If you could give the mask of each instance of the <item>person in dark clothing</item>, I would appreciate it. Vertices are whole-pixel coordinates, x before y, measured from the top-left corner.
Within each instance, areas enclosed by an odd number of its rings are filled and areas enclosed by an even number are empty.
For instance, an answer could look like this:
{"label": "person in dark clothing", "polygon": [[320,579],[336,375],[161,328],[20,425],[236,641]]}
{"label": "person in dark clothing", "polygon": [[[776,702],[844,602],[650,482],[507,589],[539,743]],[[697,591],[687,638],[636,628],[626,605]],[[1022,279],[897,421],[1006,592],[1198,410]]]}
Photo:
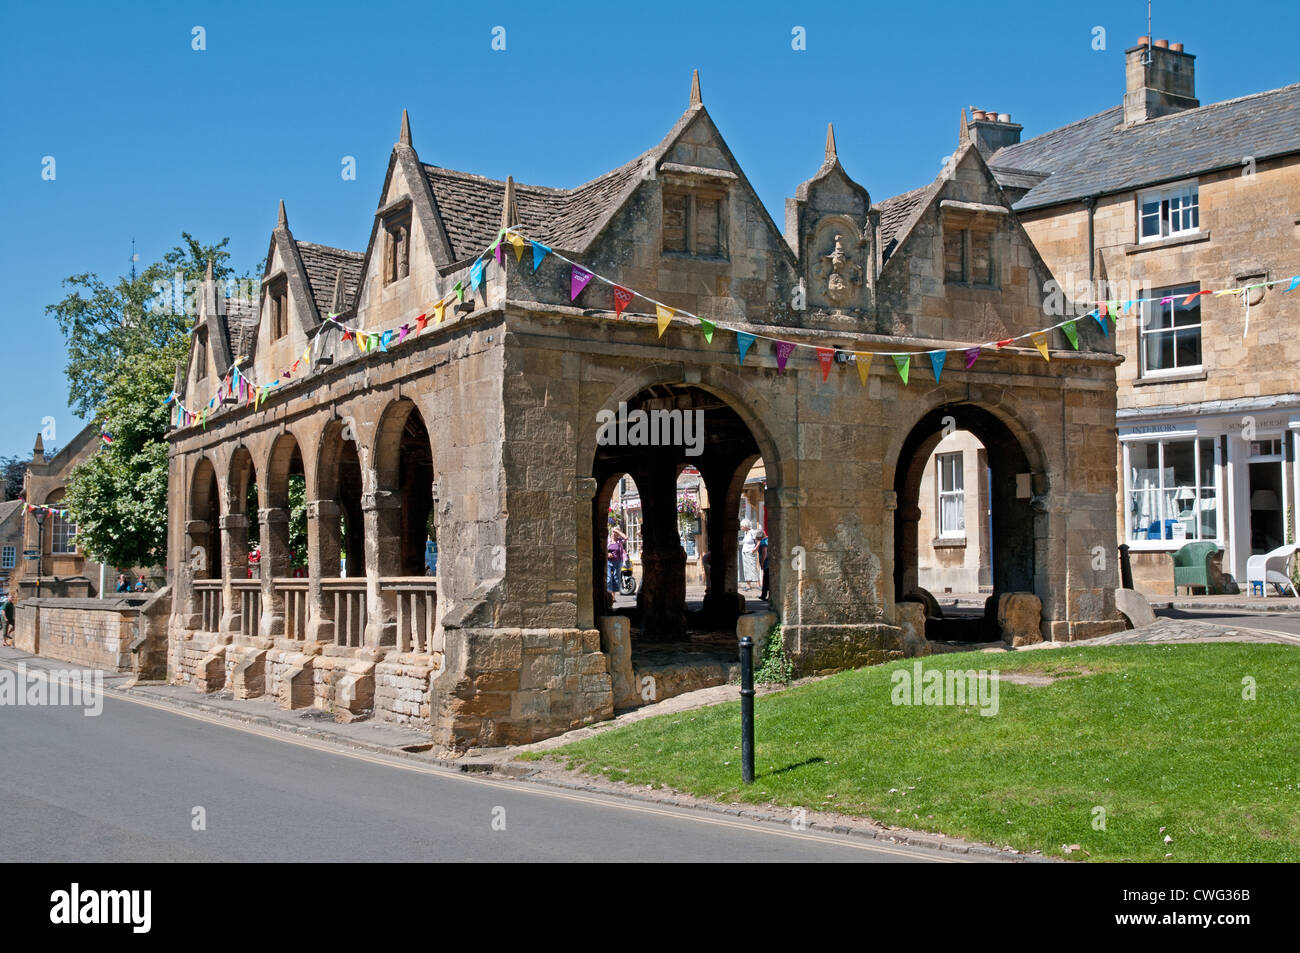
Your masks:
{"label": "person in dark clothing", "polygon": [[13,646],[14,618],[14,605],[10,597],[6,595],[0,610],[3,614],[4,629],[3,644],[6,646]]}
{"label": "person in dark clothing", "polygon": [[116,593],[128,593],[130,590],[130,585],[127,580],[125,574],[119,574],[116,589]]}
{"label": "person in dark clothing", "polygon": [[762,535],[758,545],[758,560],[761,571],[762,585],[760,596],[760,600],[768,601],[770,596],[769,571],[769,539],[764,531],[760,530]]}

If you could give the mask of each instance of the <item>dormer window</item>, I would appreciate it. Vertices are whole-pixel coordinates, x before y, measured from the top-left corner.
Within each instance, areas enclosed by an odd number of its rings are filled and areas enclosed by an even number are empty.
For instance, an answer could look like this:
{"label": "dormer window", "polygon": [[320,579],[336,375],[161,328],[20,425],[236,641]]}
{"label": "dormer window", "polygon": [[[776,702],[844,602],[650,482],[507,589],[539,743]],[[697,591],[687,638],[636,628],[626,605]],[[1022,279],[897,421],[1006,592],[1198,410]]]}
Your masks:
{"label": "dormer window", "polygon": [[714,258],[727,258],[725,192],[695,189],[664,189],[663,196],[662,236],[664,252]]}
{"label": "dormer window", "polygon": [[268,297],[270,309],[271,331],[272,340],[277,340],[285,336],[288,332],[288,303],[287,278],[281,277],[272,283],[268,290]]}
{"label": "dormer window", "polygon": [[975,288],[995,288],[1000,284],[995,237],[1006,221],[1008,210],[1003,206],[944,199],[940,204],[942,220],[944,281],[948,284],[964,285]]}
{"label": "dormer window", "polygon": [[1169,187],[1141,192],[1138,197],[1139,242],[1148,242],[1170,237],[1195,233],[1199,230],[1199,199],[1197,182],[1193,181]]}
{"label": "dormer window", "polygon": [[409,275],[411,214],[409,204],[406,208],[386,216],[383,221],[384,235],[383,258],[383,281],[386,286]]}

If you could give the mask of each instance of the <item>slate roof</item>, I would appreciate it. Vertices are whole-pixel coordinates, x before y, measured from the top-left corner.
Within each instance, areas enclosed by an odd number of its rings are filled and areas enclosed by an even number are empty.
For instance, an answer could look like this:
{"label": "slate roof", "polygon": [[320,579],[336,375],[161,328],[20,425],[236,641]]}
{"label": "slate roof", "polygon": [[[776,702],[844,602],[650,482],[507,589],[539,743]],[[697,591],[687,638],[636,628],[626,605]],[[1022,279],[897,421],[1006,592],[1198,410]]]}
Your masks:
{"label": "slate roof", "polygon": [[[521,231],[546,244],[568,251],[584,251],[605,222],[636,184],[644,157],[651,153],[645,153],[628,163],[580,186],[568,190],[515,183],[515,200]],[[451,242],[454,260],[461,261],[474,257],[492,243],[500,226],[505,182],[450,169],[424,164],[423,169],[432,189],[439,212]]]}
{"label": "slate roof", "polygon": [[331,309],[337,273],[341,266],[344,270],[344,310],[352,306],[356,300],[361,281],[364,253],[346,250],[304,241],[295,241],[309,281],[310,289],[322,319]]}
{"label": "slate roof", "polygon": [[24,501],[20,499],[6,501],[0,502],[0,525],[3,525],[12,515],[23,507]]}
{"label": "slate roof", "polygon": [[925,200],[931,186],[927,185],[884,200],[875,205],[880,214],[880,228],[879,235],[882,252],[882,261],[887,260],[903,236],[904,228]]}
{"label": "slate roof", "polygon": [[1000,149],[987,160],[995,170],[1047,173],[1047,178],[1030,189],[1013,207],[1020,211],[1194,176],[1217,169],[1240,167],[1244,156],[1259,160],[1300,151],[1300,82],[1281,88],[1195,108],[1124,127],[1122,106],[1117,106],[1029,140]]}
{"label": "slate roof", "polygon": [[225,298],[227,334],[232,360],[246,355],[256,328],[258,317],[258,302],[235,298]]}

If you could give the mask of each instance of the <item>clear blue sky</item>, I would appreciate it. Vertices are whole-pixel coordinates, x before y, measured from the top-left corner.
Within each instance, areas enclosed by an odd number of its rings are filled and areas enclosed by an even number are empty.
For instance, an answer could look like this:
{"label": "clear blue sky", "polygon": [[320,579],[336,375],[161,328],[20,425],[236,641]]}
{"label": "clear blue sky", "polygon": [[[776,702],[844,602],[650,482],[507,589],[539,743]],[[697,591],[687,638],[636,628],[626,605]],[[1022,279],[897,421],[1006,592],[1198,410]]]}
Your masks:
{"label": "clear blue sky", "polygon": [[[263,257],[282,197],[296,238],[362,250],[403,106],[410,110],[415,148],[426,162],[532,183],[570,187],[619,165],[658,141],[687,106],[691,68],[701,71],[704,102],[778,224],[786,197],[819,166],[827,120],[835,122],[840,157],[876,200],[929,182],[954,146],[961,105],[1007,111],[1031,136],[1119,103],[1123,92],[1123,51],[1147,30],[1143,1],[823,4],[761,0],[728,7],[696,0],[684,4],[538,3],[511,5],[365,2],[265,3],[7,3],[0,14],[0,269],[4,350],[0,454],[28,453],[46,415],[55,417],[60,447],[82,426],[67,407],[63,341],[43,307],[62,298],[61,279],[88,270],[108,279],[128,269],[132,237],[143,264],[155,260],[188,230],[207,243],[229,235],[236,270],[251,269]],[[1207,103],[1300,81],[1300,15],[1294,0],[1250,3],[1238,17],[1218,2],[1155,0],[1152,32],[1196,54],[1197,96]],[[339,175],[345,154],[358,160],[355,182]],[[206,52],[190,49],[195,25],[206,28]],[[42,157],[55,156],[57,179],[42,181]],[[806,51],[791,49],[793,27],[806,28]],[[491,49],[496,26],[505,27],[506,50]],[[1096,26],[1106,29],[1106,50],[1092,49]]]}

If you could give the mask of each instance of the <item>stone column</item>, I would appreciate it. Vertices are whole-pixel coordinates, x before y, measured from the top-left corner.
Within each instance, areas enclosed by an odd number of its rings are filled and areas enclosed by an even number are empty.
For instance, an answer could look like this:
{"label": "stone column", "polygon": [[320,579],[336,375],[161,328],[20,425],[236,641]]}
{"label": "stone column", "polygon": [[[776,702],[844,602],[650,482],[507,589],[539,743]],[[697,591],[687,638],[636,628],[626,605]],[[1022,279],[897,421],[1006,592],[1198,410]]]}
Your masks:
{"label": "stone column", "polygon": [[208,578],[208,566],[211,525],[205,520],[190,520],[185,523],[186,549],[185,560],[178,568],[177,578],[182,582],[179,603],[186,607],[183,624],[187,630],[196,631],[202,627],[202,607],[199,595],[192,585],[193,580]]}
{"label": "stone column", "polygon": [[393,599],[382,592],[380,584],[382,577],[400,575],[401,567],[401,501],[398,495],[390,491],[381,490],[362,495],[362,506],[365,534],[367,593],[367,621],[364,640],[366,645],[375,648],[396,645],[396,625]]}
{"label": "stone column", "polygon": [[705,597],[704,608],[710,625],[721,629],[734,625],[735,619],[743,610],[743,603],[737,591],[735,565],[738,519],[739,491],[732,493],[737,467],[714,460],[698,466],[707,490],[710,504],[708,516],[706,543],[710,557],[709,578],[709,590]]}
{"label": "stone column", "polygon": [[335,500],[317,500],[306,503],[308,546],[308,602],[306,639],[316,641],[333,642],[335,638],[335,625],[332,601],[327,599],[321,584],[322,577],[336,577],[339,571],[341,542],[340,527],[341,506]]}
{"label": "stone column", "polygon": [[[898,493],[893,490],[884,490],[883,495],[883,527],[884,533],[881,548],[882,554],[895,554],[896,550],[894,538],[895,532],[895,516],[898,506]],[[884,598],[885,619],[893,619],[893,611],[896,600],[893,584],[894,580],[892,566],[889,573],[885,574]]]}
{"label": "stone column", "polygon": [[641,491],[643,517],[642,526],[643,541],[642,550],[643,579],[637,602],[642,614],[641,623],[642,641],[678,641],[685,636],[685,575],[686,555],[681,546],[677,523],[676,498],[676,465],[669,461],[654,461],[633,477]]}
{"label": "stone column", "polygon": [[595,516],[592,508],[598,488],[596,478],[577,478],[574,497],[575,504],[577,571],[576,589],[578,594],[577,621],[578,628],[589,629],[595,627],[595,604],[604,588],[592,591],[591,586],[583,584],[583,580],[594,580],[594,546]]}
{"label": "stone column", "polygon": [[261,558],[259,573],[262,597],[262,609],[259,633],[262,637],[269,638],[282,637],[285,631],[283,596],[275,591],[274,578],[289,576],[289,514],[286,508],[259,509]]}
{"label": "stone column", "polygon": [[248,562],[248,534],[249,518],[243,514],[228,514],[220,517],[219,521],[222,538],[223,574],[223,608],[220,632],[234,634],[239,632],[241,616],[236,600],[233,581],[245,578]]}

